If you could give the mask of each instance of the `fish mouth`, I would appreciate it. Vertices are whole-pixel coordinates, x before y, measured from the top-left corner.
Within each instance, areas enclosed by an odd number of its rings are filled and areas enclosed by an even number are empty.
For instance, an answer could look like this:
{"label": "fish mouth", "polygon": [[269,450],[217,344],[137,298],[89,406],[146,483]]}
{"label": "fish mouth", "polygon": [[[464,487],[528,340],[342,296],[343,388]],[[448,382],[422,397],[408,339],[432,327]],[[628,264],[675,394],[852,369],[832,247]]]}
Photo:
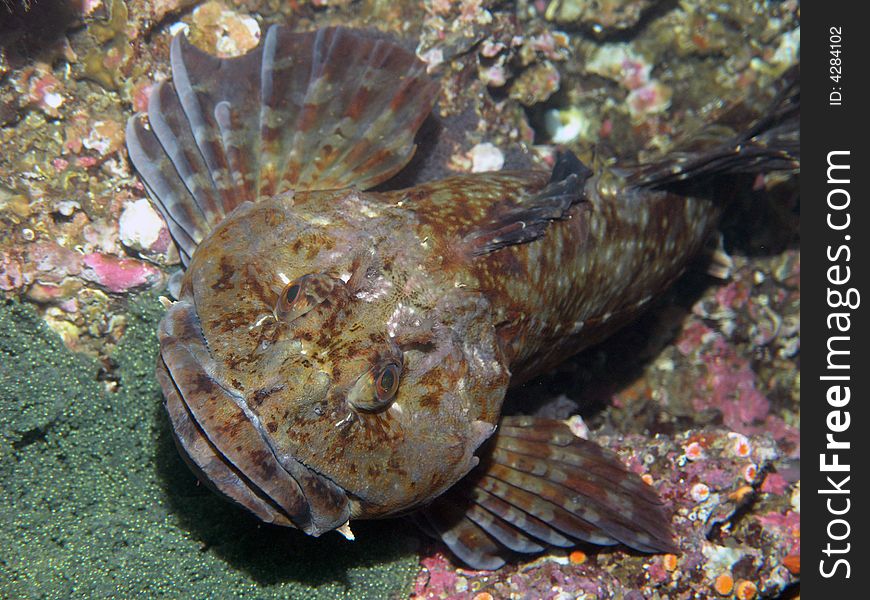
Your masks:
{"label": "fish mouth", "polygon": [[296,527],[314,536],[345,525],[351,516],[351,503],[343,489],[294,458],[275,449],[268,434],[248,406],[243,395],[219,379],[219,366],[210,353],[193,302],[189,299],[182,299],[171,306],[159,327],[160,355],[157,362],[157,376],[162,388],[175,439],[188,465],[207,486],[250,511],[265,522]]}

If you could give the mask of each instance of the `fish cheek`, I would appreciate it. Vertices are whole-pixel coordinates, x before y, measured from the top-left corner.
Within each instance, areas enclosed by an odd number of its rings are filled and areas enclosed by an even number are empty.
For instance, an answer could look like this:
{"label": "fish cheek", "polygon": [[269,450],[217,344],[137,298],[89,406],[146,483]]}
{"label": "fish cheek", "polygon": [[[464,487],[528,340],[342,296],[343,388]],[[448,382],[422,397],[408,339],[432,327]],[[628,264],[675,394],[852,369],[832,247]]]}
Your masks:
{"label": "fish cheek", "polygon": [[393,514],[426,498],[430,467],[418,468],[426,455],[414,441],[407,419],[400,418],[389,408],[380,413],[358,413],[348,410],[345,397],[335,394],[325,401],[308,380],[304,386],[299,384],[304,378],[289,378],[286,389],[265,396],[255,410],[269,434],[273,446],[279,454],[289,455],[316,472],[321,474],[348,492],[354,499],[353,518],[369,518]]}

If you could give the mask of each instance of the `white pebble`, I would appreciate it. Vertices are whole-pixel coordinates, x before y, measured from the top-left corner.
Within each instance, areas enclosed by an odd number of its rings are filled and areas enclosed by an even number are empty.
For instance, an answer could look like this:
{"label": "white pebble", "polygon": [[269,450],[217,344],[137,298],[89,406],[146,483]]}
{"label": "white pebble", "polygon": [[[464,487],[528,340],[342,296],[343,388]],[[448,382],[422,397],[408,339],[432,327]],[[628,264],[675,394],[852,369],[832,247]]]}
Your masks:
{"label": "white pebble", "polygon": [[589,429],[580,415],[572,415],[566,422],[573,434],[578,437],[584,439],[589,439]]}
{"label": "white pebble", "polygon": [[588,137],[593,128],[592,124],[588,119],[579,109],[572,107],[564,110],[552,109],[545,113],[545,127],[553,144],[568,144],[578,139]]}
{"label": "white pebble", "polygon": [[58,93],[54,92],[49,92],[43,97],[44,102],[48,107],[57,109],[56,108],[60,107],[64,99],[62,95]]}
{"label": "white pebble", "polygon": [[487,142],[475,145],[471,150],[470,154],[472,161],[472,173],[484,172],[501,170],[504,164],[504,155],[497,147]]}
{"label": "white pebble", "polygon": [[147,199],[141,199],[127,205],[124,209],[119,220],[119,237],[124,245],[135,250],[147,250],[156,242],[164,226],[164,222],[161,216],[156,212]]}

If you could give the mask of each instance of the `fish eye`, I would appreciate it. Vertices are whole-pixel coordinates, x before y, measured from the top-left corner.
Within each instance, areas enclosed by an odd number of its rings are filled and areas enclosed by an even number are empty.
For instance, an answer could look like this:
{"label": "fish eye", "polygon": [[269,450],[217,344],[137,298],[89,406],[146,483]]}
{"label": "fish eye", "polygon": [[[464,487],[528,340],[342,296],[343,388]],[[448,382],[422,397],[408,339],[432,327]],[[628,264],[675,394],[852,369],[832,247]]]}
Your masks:
{"label": "fish eye", "polygon": [[294,303],[298,300],[300,296],[301,286],[299,283],[292,283],[291,285],[287,286],[282,293],[283,297],[282,299],[286,307],[292,307]]}
{"label": "fish eye", "polygon": [[386,402],[392,399],[395,395],[398,388],[399,378],[400,373],[398,364],[390,363],[383,368],[377,376],[375,380],[375,391],[378,398],[381,402]]}
{"label": "fish eye", "polygon": [[300,277],[286,284],[280,294],[274,310],[276,317],[287,322],[294,320],[302,316],[324,301],[335,286],[334,280],[326,274],[308,274]]}
{"label": "fish eye", "polygon": [[393,358],[388,361],[370,369],[360,377],[348,393],[347,400],[354,409],[364,412],[378,412],[390,405],[398,390],[401,373],[401,363]]}

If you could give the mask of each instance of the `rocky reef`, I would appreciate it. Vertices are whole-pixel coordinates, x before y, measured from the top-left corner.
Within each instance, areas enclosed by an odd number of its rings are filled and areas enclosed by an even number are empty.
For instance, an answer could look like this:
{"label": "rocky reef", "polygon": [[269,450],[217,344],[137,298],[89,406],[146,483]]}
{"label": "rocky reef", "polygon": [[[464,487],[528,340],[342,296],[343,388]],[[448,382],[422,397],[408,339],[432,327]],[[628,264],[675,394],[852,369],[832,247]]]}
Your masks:
{"label": "rocky reef", "polygon": [[769,598],[797,596],[800,567],[799,395],[800,299],[799,203],[795,178],[770,176],[735,182],[737,198],[721,225],[721,241],[639,323],[511,395],[509,408],[565,418],[619,455],[673,506],[680,554],[651,556],[590,546],[517,561],[494,573],[468,571],[447,559],[444,549],[397,521],[359,524],[353,544],[331,534],[317,540],[261,525],[196,484],[174,449],[153,375],[155,326],[162,310],[156,298],[180,263],[163,222],[149,204],[125,154],[124,125],[130,114],[146,109],[151,82],[169,77],[168,46],[172,35],[184,30],[197,47],[228,57],[254,48],[268,24],[281,22],[303,30],[333,24],[381,29],[415,50],[441,84],[438,139],[421,142],[418,177],[550,164],[559,145],[599,164],[656,158],[715,120],[723,131],[758,114],[770,99],[777,79],[798,60],[800,7],[796,1],[626,0],[429,0],[401,2],[378,0],[208,0],[77,0],[72,2],[0,1],[0,316],[0,496],[5,526],[0,536],[0,596],[60,598],[122,595],[259,597],[576,598]]}

